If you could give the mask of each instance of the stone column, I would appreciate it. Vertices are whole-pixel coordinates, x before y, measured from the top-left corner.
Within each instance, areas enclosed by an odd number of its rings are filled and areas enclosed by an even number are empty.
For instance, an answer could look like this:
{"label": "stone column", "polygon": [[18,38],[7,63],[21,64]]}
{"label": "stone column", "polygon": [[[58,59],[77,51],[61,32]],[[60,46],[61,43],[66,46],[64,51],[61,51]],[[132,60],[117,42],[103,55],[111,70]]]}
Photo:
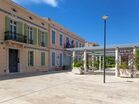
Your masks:
{"label": "stone column", "polygon": [[73,61],[72,59],[73,63],[72,65],[74,66],[75,56],[75,51],[73,51]]}
{"label": "stone column", "polygon": [[[98,56],[95,56],[95,62],[98,62],[99,59]],[[98,71],[99,69],[99,68],[95,66],[97,69]]]}
{"label": "stone column", "polygon": [[136,64],[135,59],[136,61],[136,56],[137,48],[135,47],[134,46],[133,51],[134,59],[133,57],[134,61],[134,64],[133,62],[134,65],[133,64],[134,69],[134,70],[138,70],[136,68]]}
{"label": "stone column", "polygon": [[115,76],[118,77],[119,77],[119,58],[118,60],[119,53],[119,49],[117,47],[115,50]]}
{"label": "stone column", "polygon": [[94,57],[96,56],[92,55],[92,68],[94,68]]}
{"label": "stone column", "polygon": [[121,65],[121,58],[123,57],[119,56],[119,65]]}
{"label": "stone column", "polygon": [[99,71],[103,70],[102,69],[102,65],[101,56],[99,56]]}
{"label": "stone column", "polygon": [[87,54],[85,49],[84,51],[84,69],[86,73],[87,71]]}

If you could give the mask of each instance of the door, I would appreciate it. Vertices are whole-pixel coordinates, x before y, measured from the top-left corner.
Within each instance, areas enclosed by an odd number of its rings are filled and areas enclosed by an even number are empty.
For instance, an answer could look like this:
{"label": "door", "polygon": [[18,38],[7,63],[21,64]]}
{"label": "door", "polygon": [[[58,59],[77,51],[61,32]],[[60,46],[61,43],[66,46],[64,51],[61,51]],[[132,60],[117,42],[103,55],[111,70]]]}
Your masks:
{"label": "door", "polygon": [[72,57],[70,56],[64,55],[63,61],[64,65],[65,65],[70,69],[72,65]]}
{"label": "door", "polygon": [[9,72],[12,73],[18,72],[18,65],[19,61],[18,54],[18,50],[10,49],[9,50]]}

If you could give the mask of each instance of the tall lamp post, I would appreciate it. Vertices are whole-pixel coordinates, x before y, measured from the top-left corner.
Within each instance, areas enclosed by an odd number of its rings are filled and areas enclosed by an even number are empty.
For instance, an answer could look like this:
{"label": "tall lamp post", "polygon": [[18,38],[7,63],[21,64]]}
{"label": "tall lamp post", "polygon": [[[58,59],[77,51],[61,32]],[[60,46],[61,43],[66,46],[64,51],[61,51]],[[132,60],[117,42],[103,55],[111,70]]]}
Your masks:
{"label": "tall lamp post", "polygon": [[106,22],[108,18],[109,17],[105,15],[101,18],[104,20],[104,73],[103,78],[104,76],[103,81],[103,83],[106,83],[105,73],[106,65]]}

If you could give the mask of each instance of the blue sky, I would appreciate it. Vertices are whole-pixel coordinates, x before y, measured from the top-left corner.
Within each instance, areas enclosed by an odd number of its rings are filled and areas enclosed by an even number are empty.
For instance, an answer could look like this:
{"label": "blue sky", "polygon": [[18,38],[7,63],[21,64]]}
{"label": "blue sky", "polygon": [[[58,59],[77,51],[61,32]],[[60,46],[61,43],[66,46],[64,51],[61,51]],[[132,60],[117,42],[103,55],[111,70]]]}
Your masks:
{"label": "blue sky", "polygon": [[135,43],[139,43],[139,0],[13,0],[27,9],[38,15],[42,17],[49,17],[53,20],[57,22],[65,27],[69,30],[76,33],[88,41],[92,42],[96,42],[100,44],[103,44],[103,20],[100,18],[105,14],[109,16],[109,18],[107,22],[107,44],[120,44]]}

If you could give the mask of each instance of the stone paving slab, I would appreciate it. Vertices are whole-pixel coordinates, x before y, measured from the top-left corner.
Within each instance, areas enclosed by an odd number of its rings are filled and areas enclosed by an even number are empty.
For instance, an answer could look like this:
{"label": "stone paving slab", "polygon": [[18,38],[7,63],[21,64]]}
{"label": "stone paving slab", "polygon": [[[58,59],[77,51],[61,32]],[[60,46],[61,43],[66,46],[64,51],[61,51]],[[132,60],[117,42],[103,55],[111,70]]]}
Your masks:
{"label": "stone paving slab", "polygon": [[139,104],[139,78],[135,78],[131,79],[127,78],[116,78],[115,76],[109,75],[106,76],[107,81],[106,85],[102,83],[103,79],[102,80],[103,76],[99,74],[100,75],[76,75],[70,72],[65,72],[61,73],[49,74],[45,74],[38,76],[34,76],[19,78],[5,80],[1,80],[0,83],[0,104]]}

